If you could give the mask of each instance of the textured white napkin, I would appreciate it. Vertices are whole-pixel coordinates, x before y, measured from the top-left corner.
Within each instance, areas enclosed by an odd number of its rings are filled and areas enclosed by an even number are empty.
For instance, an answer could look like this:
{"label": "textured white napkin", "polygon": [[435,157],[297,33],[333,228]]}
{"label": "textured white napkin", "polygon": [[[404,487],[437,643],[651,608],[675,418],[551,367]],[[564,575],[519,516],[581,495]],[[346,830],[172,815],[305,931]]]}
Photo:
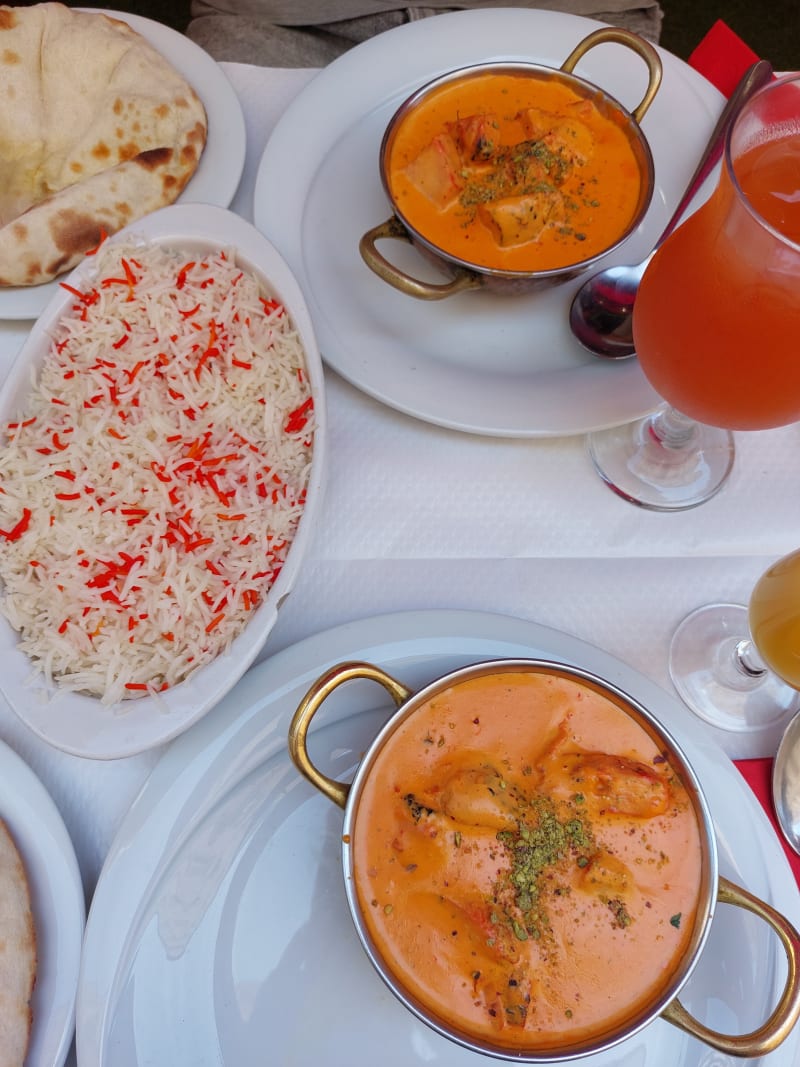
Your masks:
{"label": "textured white napkin", "polygon": [[[772,559],[800,543],[800,500],[797,459],[800,428],[737,436],[738,455],[731,481],[715,499],[691,512],[669,515],[644,512],[617,499],[592,471],[581,437],[527,441],[486,438],[444,430],[387,409],[328,371],[329,434],[328,491],[307,564],[262,656],[333,624],[388,611],[427,608],[465,608],[508,613],[556,627],[597,644],[671,689],[666,663],[670,634],[683,616],[701,603],[717,600],[744,601],[760,571]],[[0,706],[0,736],[25,758],[50,789],[72,835],[90,893],[117,825],[158,757],[158,751],[105,765],[67,756],[37,741],[5,705]],[[288,102],[316,73],[308,70],[269,70],[237,64],[222,64],[243,105],[249,141],[245,172],[232,207],[251,220],[255,174],[269,133]],[[1,323],[0,328],[0,375],[5,373],[28,327],[26,323]],[[759,738],[754,746],[723,734],[723,745],[736,756],[773,751],[773,737]]]}
{"label": "textured white napkin", "polygon": [[[616,498],[593,472],[581,437],[527,441],[486,438],[444,430],[387,409],[328,371],[329,427],[328,491],[308,564],[264,654],[327,626],[358,617],[402,609],[461,607],[514,614],[562,629],[600,645],[671,689],[665,661],[671,632],[687,611],[709,600],[743,600],[767,561],[800,544],[800,499],[797,464],[800,428],[737,436],[737,461],[729,484],[716,498],[694,511],[670,515],[641,511]],[[42,745],[4,708],[0,710],[0,735],[28,760],[53,793],[75,841],[88,889],[92,888],[116,825],[158,756],[152,753],[107,765],[78,760]],[[245,172],[232,207],[251,220],[255,174],[269,133],[288,102],[316,73],[308,70],[269,70],[237,64],[222,64],[243,105],[249,141]],[[5,372],[25,332],[24,322],[0,325],[0,374]],[[759,754],[726,735],[725,747],[736,755]]]}
{"label": "textured white napkin", "polygon": [[[329,440],[328,490],[307,563],[261,658],[310,634],[342,622],[386,612],[430,608],[462,608],[511,614],[552,626],[601,646],[672,691],[666,664],[670,637],[680,620],[695,607],[711,601],[745,602],[756,578],[770,561],[800,544],[800,427],[737,436],[737,460],[729,483],[712,501],[692,511],[669,515],[642,511],[615,497],[593,472],[581,437],[527,441],[488,438],[447,431],[386,409],[328,370]],[[118,824],[161,753],[157,751],[107,764],[68,757],[39,741],[0,702],[0,736],[25,758],[53,795],[72,836],[89,897]],[[243,105],[249,141],[245,172],[232,207],[251,221],[255,175],[268,134],[290,100],[316,73],[308,70],[269,70],[237,64],[222,64]],[[736,757],[772,754],[777,738],[774,730],[750,739],[717,732],[722,749]],[[28,328],[26,323],[1,323],[0,328],[0,376],[5,373]]]}
{"label": "textured white napkin", "polygon": [[[643,512],[616,498],[592,471],[581,437],[529,441],[494,439],[447,431],[389,410],[328,371],[329,440],[328,490],[308,562],[262,656],[332,624],[389,611],[426,608],[465,608],[513,614],[564,630],[597,644],[671,689],[666,663],[669,639],[680,619],[697,605],[714,600],[745,601],[755,580],[768,561],[800,544],[799,427],[737,436],[737,461],[729,484],[714,500],[692,511],[671,515]],[[73,838],[89,894],[92,890],[115,829],[159,755],[158,751],[105,765],[61,754],[33,737],[6,706],[0,706],[0,736],[24,757],[51,791]],[[222,64],[244,107],[248,137],[247,165],[232,207],[251,220],[255,174],[269,133],[288,102],[315,75],[315,71],[269,70],[237,64]],[[28,328],[23,322],[0,324],[0,374],[4,374]],[[756,755],[774,750],[773,735],[743,745],[740,738],[721,735],[723,746],[734,755]]]}

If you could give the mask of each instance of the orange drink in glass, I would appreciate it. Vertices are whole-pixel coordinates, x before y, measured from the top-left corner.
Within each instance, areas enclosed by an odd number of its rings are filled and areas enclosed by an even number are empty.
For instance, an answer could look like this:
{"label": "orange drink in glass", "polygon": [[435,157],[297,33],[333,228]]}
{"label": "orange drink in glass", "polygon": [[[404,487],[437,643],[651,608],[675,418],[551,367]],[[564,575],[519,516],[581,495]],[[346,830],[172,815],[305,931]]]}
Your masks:
{"label": "orange drink in glass", "polygon": [[668,236],[653,255],[641,281],[633,309],[633,338],[641,369],[665,403],[661,410],[635,423],[590,434],[589,450],[594,466],[610,487],[630,502],[658,510],[673,510],[696,506],[712,497],[726,481],[735,455],[732,431],[767,429],[800,421],[800,357],[796,340],[800,335],[800,73],[773,80],[746,100],[727,134],[718,184],[704,204]]}
{"label": "orange drink in glass", "polygon": [[[800,334],[800,81],[794,78],[775,83],[757,96],[737,124],[728,145],[718,187],[707,202],[677,230],[654,256],[642,281],[634,309],[634,337],[641,366],[656,391],[683,414],[707,424],[733,429],[764,429],[800,420],[800,363],[795,340]],[[775,112],[774,92],[794,96],[793,114]]]}

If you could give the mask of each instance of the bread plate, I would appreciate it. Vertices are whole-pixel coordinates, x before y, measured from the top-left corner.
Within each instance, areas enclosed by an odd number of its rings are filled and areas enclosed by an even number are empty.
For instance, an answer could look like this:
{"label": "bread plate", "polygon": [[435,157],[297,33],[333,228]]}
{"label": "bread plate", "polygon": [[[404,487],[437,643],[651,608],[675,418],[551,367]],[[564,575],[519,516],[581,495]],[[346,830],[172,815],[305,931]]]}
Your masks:
{"label": "bread plate", "polygon": [[[179,203],[208,203],[227,208],[236,193],[244,165],[246,144],[244,116],[237,96],[219,65],[202,49],[188,38],[168,26],[138,15],[103,9],[103,14],[126,22],[164,56],[193,87],[205,107],[208,122],[207,141],[197,169],[178,199]],[[42,285],[0,288],[0,319],[34,319],[41,313],[58,290],[59,279]],[[78,10],[95,13],[101,9],[82,8]]]}
{"label": "bread plate", "polygon": [[[225,209],[206,205],[173,205],[147,216],[110,239],[110,244],[139,238],[192,254],[233,248],[239,265],[260,277],[264,291],[284,304],[303,346],[316,419],[312,457],[304,509],[280,573],[226,653],[198,668],[183,681],[164,692],[105,705],[100,698],[45,685],[44,675],[34,672],[32,661],[17,645],[17,634],[5,617],[0,620],[0,689],[18,716],[41,738],[58,748],[80,756],[101,759],[124,757],[167,742],[203,716],[241,677],[264,644],[276,620],[278,609],[294,584],[309,541],[322,494],[325,451],[325,417],[322,366],[307,308],[294,276],[270,243],[245,221]],[[40,366],[49,347],[51,331],[74,302],[74,297],[62,287],[38,320],[16,360],[0,393],[0,420],[14,420],[30,390],[31,376]],[[93,267],[87,259],[66,280],[73,290],[85,285]]]}
{"label": "bread plate", "polygon": [[70,1050],[74,1031],[76,998],[86,913],[83,886],[74,847],[57,806],[37,775],[14,750],[0,741],[0,815],[8,827],[23,861],[29,885],[37,942],[37,974],[31,1006],[32,1024],[26,1062],[37,1067],[62,1067]]}

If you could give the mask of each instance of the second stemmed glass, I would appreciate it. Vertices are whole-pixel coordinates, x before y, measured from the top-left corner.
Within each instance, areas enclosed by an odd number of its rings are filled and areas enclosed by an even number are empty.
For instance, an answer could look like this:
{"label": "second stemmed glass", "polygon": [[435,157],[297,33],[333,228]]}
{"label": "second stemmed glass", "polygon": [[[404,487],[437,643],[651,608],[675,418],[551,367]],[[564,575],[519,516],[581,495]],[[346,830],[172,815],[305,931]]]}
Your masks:
{"label": "second stemmed glass", "polygon": [[609,486],[630,501],[659,511],[692,507],[712,497],[726,479],[733,463],[733,430],[767,429],[800,420],[800,361],[796,357],[795,337],[800,336],[800,200],[796,178],[800,167],[800,73],[771,82],[746,103],[727,136],[718,186],[707,201],[663,243],[650,262],[638,290],[633,316],[634,342],[643,371],[668,406],[636,424],[591,434],[588,443],[593,463]]}
{"label": "second stemmed glass", "polygon": [[763,730],[800,710],[800,554],[800,549],[780,559],[766,570],[755,585],[747,608],[730,604],[709,605],[692,612],[677,628],[671,643],[669,666],[671,677],[684,702],[700,717],[715,726],[734,732]]}

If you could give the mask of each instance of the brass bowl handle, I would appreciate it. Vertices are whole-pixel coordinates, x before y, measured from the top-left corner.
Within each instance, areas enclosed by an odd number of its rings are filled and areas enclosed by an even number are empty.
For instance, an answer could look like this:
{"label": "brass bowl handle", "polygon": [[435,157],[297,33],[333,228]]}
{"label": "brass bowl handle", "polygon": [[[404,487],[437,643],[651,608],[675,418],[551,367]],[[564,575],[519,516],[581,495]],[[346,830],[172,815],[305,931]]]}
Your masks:
{"label": "brass bowl handle", "polygon": [[396,216],[391,218],[373,228],[363,235],[359,244],[359,250],[363,260],[372,271],[385,282],[407,295],[424,300],[439,300],[467,290],[478,288],[482,283],[478,275],[464,269],[458,269],[452,281],[442,284],[428,283],[415,278],[390,263],[375,247],[378,240],[385,239],[402,240],[413,245],[412,238]]}
{"label": "brass bowl handle", "polygon": [[646,62],[649,73],[648,86],[641,101],[631,113],[636,123],[640,124],[659,88],[662,78],[662,64],[656,49],[646,40],[633,32],[619,28],[610,27],[595,31],[579,42],[559,69],[568,74],[572,74],[577,62],[592,48],[601,43],[612,42],[620,44],[633,50]]}
{"label": "brass bowl handle", "polygon": [[788,960],[788,972],[784,990],[774,1011],[764,1024],[751,1033],[738,1036],[722,1034],[707,1027],[694,1019],[676,998],[662,1013],[662,1017],[681,1029],[715,1049],[729,1055],[744,1057],[764,1056],[778,1047],[786,1038],[800,1017],[800,980],[798,976],[798,949],[800,945],[800,934],[780,913],[754,895],[723,878],[719,879],[718,900],[744,908],[762,918],[775,931],[783,945]]}
{"label": "brass bowl handle", "polygon": [[302,774],[321,792],[340,807],[345,808],[350,788],[349,784],[340,782],[324,774],[313,763],[307,749],[307,733],[312,719],[322,704],[332,692],[345,682],[356,679],[365,679],[378,682],[389,692],[398,708],[410,698],[413,692],[375,665],[354,661],[337,665],[320,677],[307,692],[294,714],[289,728],[288,745],[291,758]]}

